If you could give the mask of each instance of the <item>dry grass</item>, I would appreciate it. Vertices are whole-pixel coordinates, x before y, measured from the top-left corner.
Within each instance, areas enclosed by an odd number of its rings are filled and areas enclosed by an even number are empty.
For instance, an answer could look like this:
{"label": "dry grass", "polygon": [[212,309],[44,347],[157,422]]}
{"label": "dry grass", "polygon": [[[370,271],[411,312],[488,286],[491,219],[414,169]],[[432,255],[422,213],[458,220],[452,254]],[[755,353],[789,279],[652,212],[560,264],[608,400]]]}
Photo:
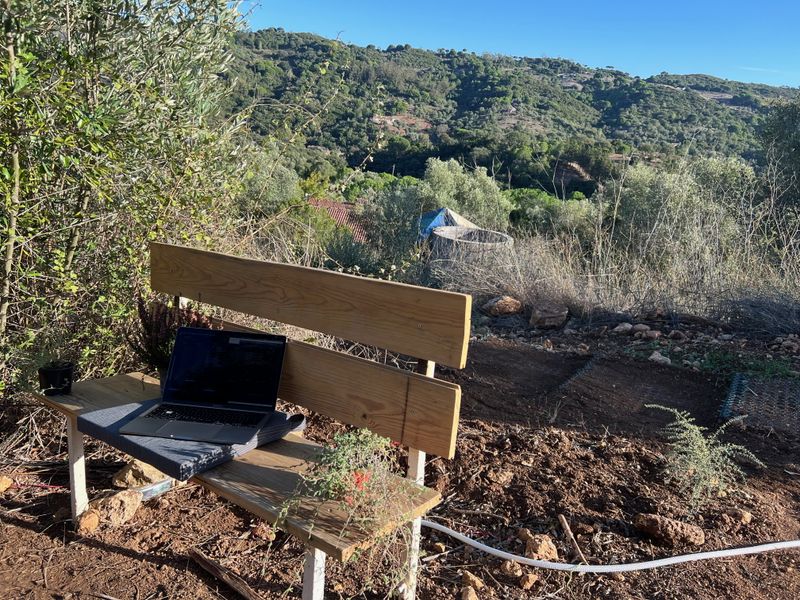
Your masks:
{"label": "dry grass", "polygon": [[654,215],[639,227],[608,216],[616,213],[614,197],[596,200],[605,204],[591,238],[568,232],[550,236],[534,235],[518,238],[512,252],[498,255],[495,260],[475,262],[460,256],[434,267],[434,276],[443,287],[482,296],[509,294],[532,306],[544,300],[565,304],[574,315],[585,316],[599,311],[646,314],[657,309],[675,313],[688,313],[735,324],[737,328],[763,333],[786,333],[800,330],[800,220],[782,206],[768,200],[754,201],[752,194],[710,207],[704,202],[678,202],[667,193],[663,199],[646,208]]}

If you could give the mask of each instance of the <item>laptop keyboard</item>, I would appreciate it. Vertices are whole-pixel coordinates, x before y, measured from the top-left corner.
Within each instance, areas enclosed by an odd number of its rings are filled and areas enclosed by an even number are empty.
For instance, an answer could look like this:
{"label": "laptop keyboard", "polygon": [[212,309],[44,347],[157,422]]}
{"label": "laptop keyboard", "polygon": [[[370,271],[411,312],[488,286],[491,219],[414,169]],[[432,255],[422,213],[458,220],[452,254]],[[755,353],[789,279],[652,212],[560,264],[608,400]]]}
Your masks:
{"label": "laptop keyboard", "polygon": [[162,404],[146,415],[147,417],[178,421],[255,427],[263,418],[263,413],[252,412],[211,407],[205,408],[172,404]]}

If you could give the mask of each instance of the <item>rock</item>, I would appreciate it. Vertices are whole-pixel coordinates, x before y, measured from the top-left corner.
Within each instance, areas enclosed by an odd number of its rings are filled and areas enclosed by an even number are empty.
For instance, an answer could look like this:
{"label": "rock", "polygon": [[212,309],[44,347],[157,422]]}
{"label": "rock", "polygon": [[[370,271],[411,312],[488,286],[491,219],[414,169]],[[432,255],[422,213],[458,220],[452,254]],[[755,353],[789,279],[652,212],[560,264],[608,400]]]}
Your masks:
{"label": "rock", "polygon": [[747,525],[751,523],[753,518],[753,514],[745,510],[736,508],[724,510],[724,513],[738,523]]}
{"label": "rock", "polygon": [[136,488],[163,481],[169,477],[157,469],[139,460],[135,460],[126,465],[113,476],[112,482],[115,487],[124,488]]}
{"label": "rock", "polygon": [[100,499],[90,503],[90,508],[96,510],[99,514],[101,521],[116,526],[123,524],[130,520],[135,514],[142,502],[142,493],[136,490],[124,490],[111,496]]}
{"label": "rock", "polygon": [[781,349],[787,351],[791,352],[796,353],[800,351],[800,343],[792,340],[786,340],[781,343]]}
{"label": "rock", "polygon": [[650,330],[649,326],[645,324],[635,324],[637,325],[633,325],[632,330],[633,333],[645,332]]}
{"label": "rock", "polygon": [[538,580],[540,578],[534,574],[529,573],[522,576],[519,581],[519,586],[524,590],[530,590]]}
{"label": "rock", "polygon": [[14,484],[13,479],[5,475],[0,475],[0,494],[4,493]]}
{"label": "rock", "polygon": [[670,339],[678,341],[683,341],[687,339],[687,338],[686,334],[679,330],[671,330],[667,337]]}
{"label": "rock", "polygon": [[88,535],[95,531],[99,526],[101,519],[100,513],[94,509],[88,509],[81,514],[77,519],[76,528],[78,534],[83,536]]}
{"label": "rock", "polygon": [[729,334],[720,334],[717,339],[721,341],[729,341],[733,340],[734,336],[735,335]]}
{"label": "rock", "polygon": [[654,340],[658,339],[662,335],[660,331],[652,330],[649,330],[642,332],[642,338],[645,339],[650,340]]}
{"label": "rock", "polygon": [[523,571],[522,566],[518,563],[514,561],[506,560],[501,565],[500,569],[502,573],[509,576],[518,577],[522,576]]}
{"label": "rock", "polygon": [[432,547],[433,551],[438,554],[445,552],[446,552],[447,548],[445,544],[441,542],[437,542],[432,545]]}
{"label": "rock", "polygon": [[514,476],[513,472],[509,471],[491,471],[487,474],[487,478],[491,481],[503,486],[507,486],[512,480]]}
{"label": "rock", "polygon": [[465,569],[462,574],[462,583],[466,586],[472,588],[476,590],[482,590],[485,586],[484,582],[480,578]]}
{"label": "rock", "polygon": [[526,542],[525,557],[541,560],[554,561],[558,560],[558,552],[556,547],[551,538],[545,534],[535,534]]}
{"label": "rock", "polygon": [[632,332],[633,327],[632,323],[624,322],[617,325],[613,330],[612,328],[612,333],[621,334],[628,334]]}
{"label": "rock", "polygon": [[551,303],[541,303],[533,308],[529,322],[531,326],[539,328],[557,328],[562,326],[567,320],[569,309],[563,305]]}
{"label": "rock", "polygon": [[478,596],[474,588],[468,586],[461,589],[461,600],[478,600]]}
{"label": "rock", "polygon": [[663,356],[659,351],[655,351],[649,356],[649,360],[658,364],[665,365],[671,365],[671,360],[669,357]]}
{"label": "rock", "polygon": [[522,312],[523,306],[520,301],[510,296],[506,295],[494,298],[485,303],[481,308],[483,312],[491,316],[512,315]]}
{"label": "rock", "polygon": [[524,542],[528,542],[528,541],[533,539],[533,535],[531,531],[527,528],[520,528],[517,532],[517,538]]}
{"label": "rock", "polygon": [[251,533],[254,538],[269,542],[276,540],[276,534],[273,528],[267,523],[262,521],[251,527]]}
{"label": "rock", "polygon": [[697,526],[654,514],[646,513],[639,513],[634,517],[633,524],[640,531],[668,545],[673,546],[685,544],[700,546],[705,543],[705,535],[703,530]]}

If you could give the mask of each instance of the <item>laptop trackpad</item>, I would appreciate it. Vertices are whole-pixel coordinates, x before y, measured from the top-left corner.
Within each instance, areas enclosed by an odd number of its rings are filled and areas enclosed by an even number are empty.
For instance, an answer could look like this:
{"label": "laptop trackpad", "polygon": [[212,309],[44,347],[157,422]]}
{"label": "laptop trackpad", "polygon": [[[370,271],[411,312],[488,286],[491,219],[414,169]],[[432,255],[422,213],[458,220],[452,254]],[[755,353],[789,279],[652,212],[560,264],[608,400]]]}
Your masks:
{"label": "laptop trackpad", "polygon": [[190,440],[213,441],[215,437],[224,426],[219,424],[207,424],[190,422],[169,422],[157,430],[157,436],[170,437],[177,439]]}

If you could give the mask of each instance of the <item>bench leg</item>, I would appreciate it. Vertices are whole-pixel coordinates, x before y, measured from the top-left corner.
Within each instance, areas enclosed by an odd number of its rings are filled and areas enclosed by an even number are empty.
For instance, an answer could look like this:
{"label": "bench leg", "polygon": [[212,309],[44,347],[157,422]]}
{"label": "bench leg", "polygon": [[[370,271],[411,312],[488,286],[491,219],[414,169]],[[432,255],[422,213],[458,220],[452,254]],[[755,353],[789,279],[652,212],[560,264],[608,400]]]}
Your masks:
{"label": "bench leg", "polygon": [[307,548],[306,555],[303,579],[302,600],[324,600],[325,569],[326,555],[323,551],[313,548]]}
{"label": "bench leg", "polygon": [[[405,581],[399,588],[400,594],[403,600],[414,600],[416,596],[417,574],[419,563],[419,550],[421,538],[421,518],[417,518],[411,524],[409,530],[409,539],[408,549],[405,557],[407,570]],[[424,476],[426,453],[409,447],[409,465],[407,477],[420,485],[424,485]]]}
{"label": "bench leg", "polygon": [[73,522],[77,524],[77,518],[88,508],[88,499],[86,487],[86,481],[83,439],[82,435],[77,428],[77,422],[75,417],[68,417],[68,452],[70,483],[71,509]]}

